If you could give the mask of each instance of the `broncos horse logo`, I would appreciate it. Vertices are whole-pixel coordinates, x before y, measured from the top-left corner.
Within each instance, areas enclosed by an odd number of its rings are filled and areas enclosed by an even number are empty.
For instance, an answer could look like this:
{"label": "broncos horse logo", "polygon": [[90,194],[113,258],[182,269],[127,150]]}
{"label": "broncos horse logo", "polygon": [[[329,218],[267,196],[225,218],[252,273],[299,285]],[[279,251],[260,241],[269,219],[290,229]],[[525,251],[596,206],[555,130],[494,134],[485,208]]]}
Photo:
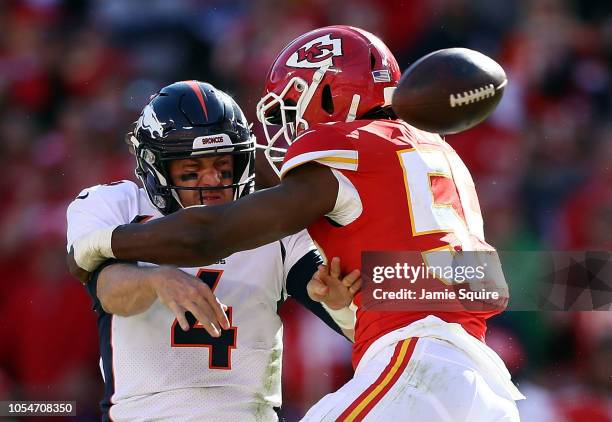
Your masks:
{"label": "broncos horse logo", "polygon": [[136,129],[135,133],[140,129],[147,130],[152,138],[161,138],[163,134],[163,129],[162,125],[158,119],[154,110],[149,103],[143,110],[137,122]]}

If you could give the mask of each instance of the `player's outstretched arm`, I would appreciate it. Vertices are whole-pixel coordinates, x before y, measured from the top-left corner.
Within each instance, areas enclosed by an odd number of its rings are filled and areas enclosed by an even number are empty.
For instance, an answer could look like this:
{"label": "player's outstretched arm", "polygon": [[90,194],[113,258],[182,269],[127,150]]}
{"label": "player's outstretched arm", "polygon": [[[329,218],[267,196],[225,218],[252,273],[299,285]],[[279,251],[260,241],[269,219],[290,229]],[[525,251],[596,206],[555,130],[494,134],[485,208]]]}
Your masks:
{"label": "player's outstretched arm", "polygon": [[229,329],[229,322],[225,314],[226,306],[221,304],[207,286],[198,279],[187,274],[177,268],[164,266],[158,267],[139,267],[134,264],[122,263],[115,263],[105,267],[96,274],[96,295],[103,309],[108,313],[123,316],[132,316],[146,311],[157,298],[175,314],[182,329],[188,331],[189,325],[184,313],[190,311],[211,336],[216,337],[220,336],[220,328]]}
{"label": "player's outstretched arm", "polygon": [[[278,186],[256,192],[228,205],[192,207],[144,224],[134,224],[119,226],[112,233],[110,245],[91,244],[89,237],[74,243],[74,262],[69,264],[72,273],[78,272],[78,267],[90,271],[97,266],[91,263],[100,260],[100,251],[111,250],[115,258],[130,261],[139,261],[190,267],[210,264],[237,251],[251,249],[295,233],[332,210],[335,205],[338,188],[337,180],[329,168],[316,164],[306,164],[291,171]],[[105,236],[93,236],[94,244]],[[80,278],[84,279],[81,271]]]}
{"label": "player's outstretched arm", "polygon": [[335,204],[338,186],[336,179],[328,168],[313,164],[297,169],[286,177],[278,186],[256,192],[236,202],[220,206],[192,207],[145,224],[120,226],[114,232],[112,238],[112,249],[117,258],[183,266],[208,265],[239,250],[247,250],[272,242],[299,231],[321,216],[331,211]]}

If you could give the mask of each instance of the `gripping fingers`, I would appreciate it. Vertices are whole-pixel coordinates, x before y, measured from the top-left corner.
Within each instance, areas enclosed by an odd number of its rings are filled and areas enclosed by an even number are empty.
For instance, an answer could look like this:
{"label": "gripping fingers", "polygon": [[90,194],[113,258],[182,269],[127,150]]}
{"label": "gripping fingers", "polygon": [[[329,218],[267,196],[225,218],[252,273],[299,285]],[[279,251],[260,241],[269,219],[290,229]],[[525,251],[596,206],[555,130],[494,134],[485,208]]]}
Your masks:
{"label": "gripping fingers", "polygon": [[313,274],[313,278],[321,281],[325,278],[323,277],[328,277],[329,271],[328,272],[328,267],[325,265],[319,265],[317,271]]}
{"label": "gripping fingers", "polygon": [[211,321],[216,321],[224,329],[229,329],[230,325],[229,321],[225,312],[227,310],[227,306],[221,303],[213,293],[205,286],[201,285],[201,294],[205,301],[206,306],[210,307],[212,313],[211,317]]}
{"label": "gripping fingers", "polygon": [[360,270],[356,269],[350,273],[343,278],[342,282],[345,287],[350,288],[356,281],[360,279]]}
{"label": "gripping fingers", "polygon": [[223,329],[230,329],[230,324],[226,313],[228,306],[222,303],[215,297],[215,303],[213,306],[213,310],[217,319],[217,321]]}
{"label": "gripping fingers", "polygon": [[361,288],[362,281],[361,278],[358,278],[349,288],[349,292],[353,295],[355,295]]}
{"label": "gripping fingers", "polygon": [[221,329],[215,324],[211,322],[206,323],[208,324],[202,324],[203,326],[210,335],[214,337],[220,337],[221,335]]}
{"label": "gripping fingers", "polygon": [[330,275],[334,278],[335,278],[339,279],[340,277],[341,271],[340,260],[338,257],[334,257],[331,261],[330,268]]}
{"label": "gripping fingers", "polygon": [[193,302],[187,308],[193,315],[197,319],[200,324],[211,336],[215,337],[219,337],[221,334],[221,330],[217,324],[215,323],[215,319],[210,309],[206,306],[201,306],[200,304]]}
{"label": "gripping fingers", "polygon": [[174,313],[183,331],[188,331],[190,327],[185,315],[185,309],[180,306],[174,302],[172,302],[167,304],[168,308]]}

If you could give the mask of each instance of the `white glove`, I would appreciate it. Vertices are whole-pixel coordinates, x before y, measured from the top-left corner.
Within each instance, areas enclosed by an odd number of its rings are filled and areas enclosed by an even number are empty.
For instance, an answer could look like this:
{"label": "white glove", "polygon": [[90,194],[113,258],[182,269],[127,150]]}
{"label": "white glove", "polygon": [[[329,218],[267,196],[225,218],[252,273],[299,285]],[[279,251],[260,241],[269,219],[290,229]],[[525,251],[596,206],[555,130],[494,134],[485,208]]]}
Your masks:
{"label": "white glove", "polygon": [[75,240],[72,245],[74,250],[74,259],[77,265],[84,270],[91,272],[97,268],[101,263],[110,258],[115,258],[112,250],[111,243],[112,233],[117,226],[112,226],[94,231]]}

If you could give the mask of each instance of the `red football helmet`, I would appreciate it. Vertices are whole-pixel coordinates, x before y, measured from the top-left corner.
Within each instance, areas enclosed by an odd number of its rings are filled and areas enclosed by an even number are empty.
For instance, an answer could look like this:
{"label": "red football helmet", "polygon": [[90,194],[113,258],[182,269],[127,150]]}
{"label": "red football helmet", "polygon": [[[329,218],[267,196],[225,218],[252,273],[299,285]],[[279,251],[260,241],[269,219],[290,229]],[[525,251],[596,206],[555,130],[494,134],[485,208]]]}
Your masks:
{"label": "red football helmet", "polygon": [[[385,44],[376,36],[359,28],[339,25],[316,29],[297,38],[282,50],[272,65],[267,77],[264,95],[257,105],[257,117],[262,123],[267,141],[266,156],[271,162],[282,161],[283,148],[272,146],[282,136],[290,144],[300,132],[317,123],[351,121],[375,110],[390,106],[392,93],[401,75],[396,59]],[[271,130],[271,125],[282,125],[275,133]]]}

